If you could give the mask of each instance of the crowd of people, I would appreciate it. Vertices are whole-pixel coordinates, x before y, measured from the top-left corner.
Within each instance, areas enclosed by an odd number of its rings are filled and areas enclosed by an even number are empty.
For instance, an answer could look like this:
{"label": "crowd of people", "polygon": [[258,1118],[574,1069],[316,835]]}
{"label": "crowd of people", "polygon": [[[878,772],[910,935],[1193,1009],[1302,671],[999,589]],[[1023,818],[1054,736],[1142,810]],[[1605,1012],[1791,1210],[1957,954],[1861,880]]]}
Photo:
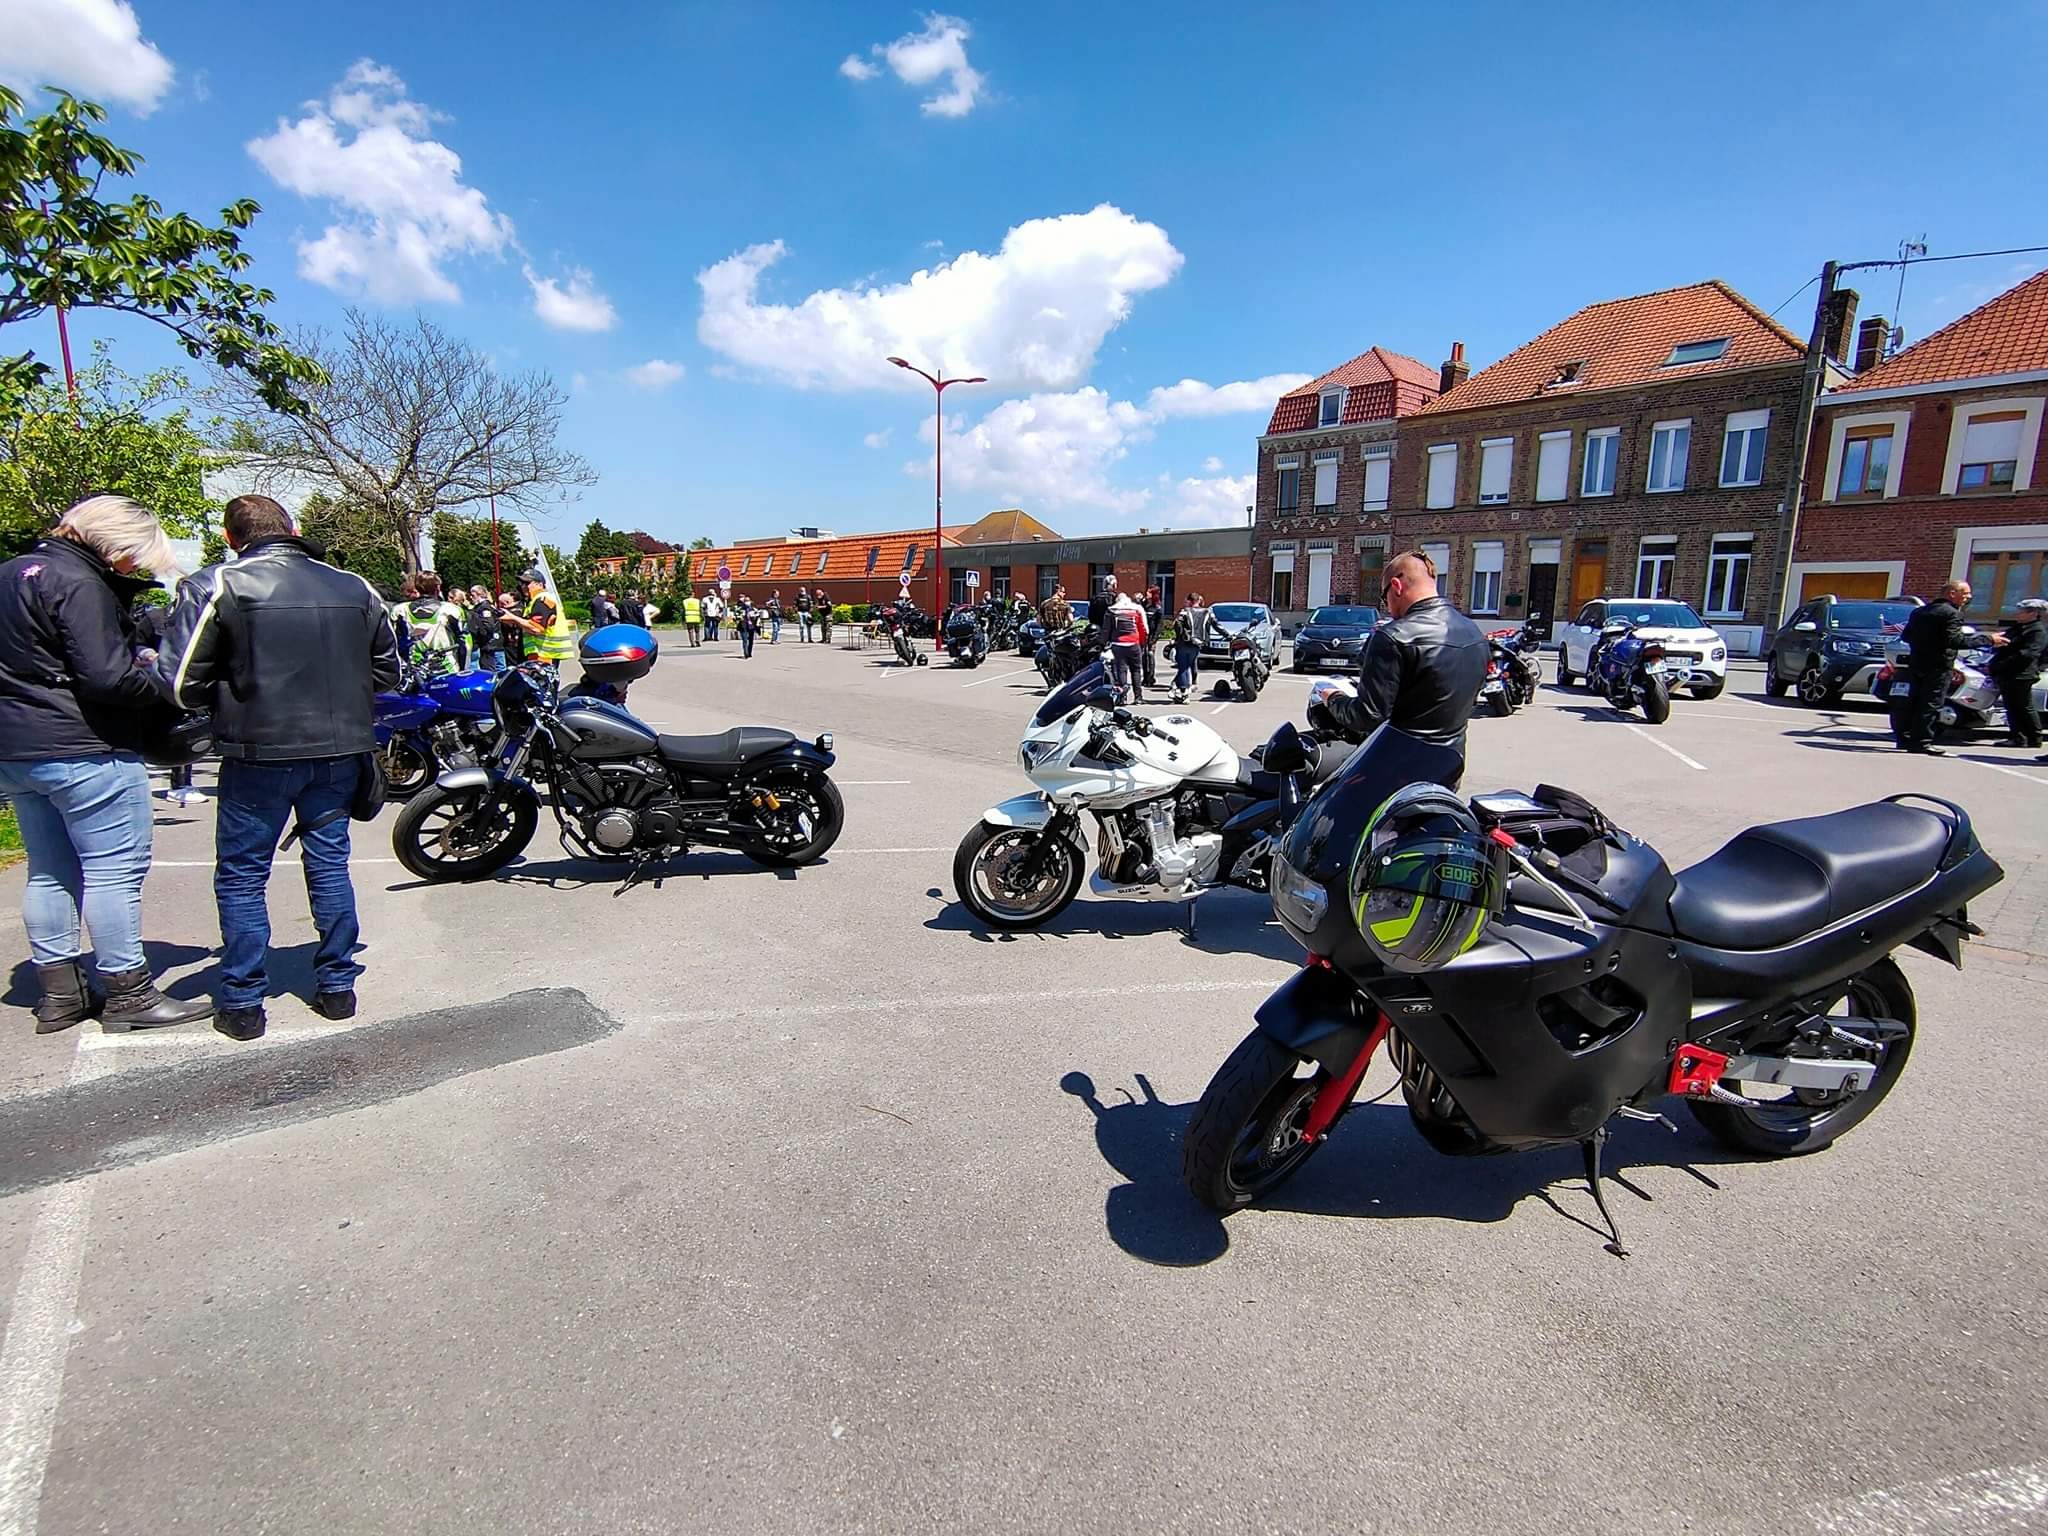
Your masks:
{"label": "crowd of people", "polygon": [[[444,593],[440,576],[424,571],[406,580],[389,612],[400,656],[430,675],[478,668],[493,672],[531,660],[559,663],[574,654],[574,631],[543,571],[535,566],[522,575],[523,601],[507,590],[494,597],[481,585]],[[594,623],[621,622],[622,609],[608,603],[601,591],[592,605]],[[636,593],[626,599],[640,616],[629,622],[651,623],[653,614],[639,605]],[[600,601],[610,617],[597,619]]]}

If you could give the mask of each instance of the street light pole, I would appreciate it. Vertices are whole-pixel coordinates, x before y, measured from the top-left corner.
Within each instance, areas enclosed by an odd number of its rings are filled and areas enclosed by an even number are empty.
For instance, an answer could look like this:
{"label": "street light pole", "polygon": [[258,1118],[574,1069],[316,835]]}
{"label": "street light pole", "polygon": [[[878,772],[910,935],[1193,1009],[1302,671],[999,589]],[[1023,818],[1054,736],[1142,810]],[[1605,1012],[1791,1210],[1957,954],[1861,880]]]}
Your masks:
{"label": "street light pole", "polygon": [[933,544],[935,651],[944,646],[944,620],[943,493],[943,390],[955,384],[978,384],[988,382],[981,376],[946,378],[929,373],[900,357],[889,356],[887,362],[917,374],[933,386],[935,391],[935,516]]}
{"label": "street light pole", "polygon": [[493,577],[493,601],[505,589],[502,582],[500,559],[499,524],[495,504],[495,479],[492,447],[495,434],[495,423],[487,421],[485,447],[489,501],[492,533]]}

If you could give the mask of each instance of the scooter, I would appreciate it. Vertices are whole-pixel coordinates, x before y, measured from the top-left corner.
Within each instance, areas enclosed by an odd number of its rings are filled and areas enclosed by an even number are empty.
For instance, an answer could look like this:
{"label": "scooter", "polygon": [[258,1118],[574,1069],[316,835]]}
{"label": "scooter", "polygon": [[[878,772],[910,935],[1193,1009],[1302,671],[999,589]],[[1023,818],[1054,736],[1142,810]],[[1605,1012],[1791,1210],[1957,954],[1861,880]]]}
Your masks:
{"label": "scooter", "polygon": [[1617,711],[1640,707],[1648,724],[1662,724],[1670,717],[1672,689],[1690,683],[1692,669],[1685,663],[1668,660],[1663,642],[1640,639],[1629,621],[1616,620],[1603,627],[1601,639],[1590,658],[1589,686],[1604,693]]}

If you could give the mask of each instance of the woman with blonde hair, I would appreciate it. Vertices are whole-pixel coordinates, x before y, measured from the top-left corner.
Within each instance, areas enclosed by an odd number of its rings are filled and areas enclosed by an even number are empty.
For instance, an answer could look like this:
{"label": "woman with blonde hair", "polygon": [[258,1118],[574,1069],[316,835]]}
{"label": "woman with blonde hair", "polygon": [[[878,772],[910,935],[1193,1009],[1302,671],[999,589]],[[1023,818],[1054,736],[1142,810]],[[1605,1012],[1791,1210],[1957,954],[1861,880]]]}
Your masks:
{"label": "woman with blonde hair", "polygon": [[101,1027],[110,1032],[174,1025],[209,1017],[211,1000],[172,1001],[155,989],[141,942],[141,890],[150,863],[152,826],[147,770],[138,751],[149,725],[162,719],[166,701],[137,656],[126,620],[122,578],[141,568],[163,577],[179,567],[156,516],[125,495],[94,495],[79,502],[27,553],[0,566],[0,789],[13,803],[30,865],[22,912],[42,991],[35,1011],[38,1034],[64,1029],[89,1017],[96,1007],[84,974],[82,918],[107,995]]}

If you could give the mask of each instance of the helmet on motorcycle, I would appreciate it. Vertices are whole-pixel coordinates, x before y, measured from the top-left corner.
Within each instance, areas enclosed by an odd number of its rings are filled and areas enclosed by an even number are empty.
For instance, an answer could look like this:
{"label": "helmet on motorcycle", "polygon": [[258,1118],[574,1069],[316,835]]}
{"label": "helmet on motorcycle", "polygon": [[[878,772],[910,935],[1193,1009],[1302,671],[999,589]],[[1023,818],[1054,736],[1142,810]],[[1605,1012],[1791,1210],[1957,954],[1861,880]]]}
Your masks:
{"label": "helmet on motorcycle", "polygon": [[1484,834],[1469,807],[1456,794],[1435,784],[1412,784],[1396,792],[1376,812],[1359,841],[1350,873],[1350,896],[1357,927],[1377,959],[1394,971],[1413,973],[1436,969],[1473,946],[1489,919],[1502,909],[1506,882],[1505,853]]}
{"label": "helmet on motorcycle", "polygon": [[642,626],[622,623],[601,626],[580,639],[578,650],[584,676],[593,681],[621,685],[642,678],[652,669],[658,656],[658,643],[650,631]]}

